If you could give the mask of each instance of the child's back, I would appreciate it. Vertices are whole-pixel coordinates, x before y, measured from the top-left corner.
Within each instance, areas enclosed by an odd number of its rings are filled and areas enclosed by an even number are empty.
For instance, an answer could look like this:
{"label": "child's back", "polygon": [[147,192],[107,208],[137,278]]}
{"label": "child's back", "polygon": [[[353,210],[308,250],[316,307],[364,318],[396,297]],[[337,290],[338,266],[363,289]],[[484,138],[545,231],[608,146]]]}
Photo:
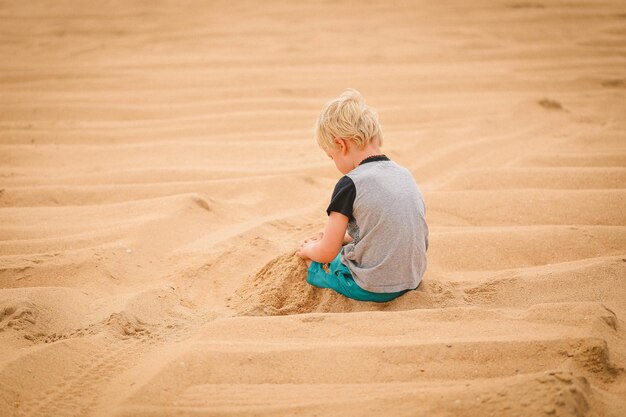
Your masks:
{"label": "child's back", "polygon": [[428,246],[428,229],[425,219],[425,207],[422,195],[410,172],[384,156],[367,159],[343,177],[351,180],[355,189],[352,213],[349,213],[348,233],[354,240],[345,246],[341,259],[349,268],[357,284],[364,289],[374,292],[392,292],[417,288],[427,267],[426,251]]}

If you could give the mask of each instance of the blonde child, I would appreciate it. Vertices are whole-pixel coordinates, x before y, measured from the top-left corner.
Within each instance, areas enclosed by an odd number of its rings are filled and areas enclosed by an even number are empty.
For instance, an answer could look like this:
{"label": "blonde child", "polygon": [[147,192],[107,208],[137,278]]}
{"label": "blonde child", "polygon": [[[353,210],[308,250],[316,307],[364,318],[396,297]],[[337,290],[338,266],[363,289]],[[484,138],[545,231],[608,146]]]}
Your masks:
{"label": "blonde child", "polygon": [[[350,298],[363,301],[386,302],[418,287],[427,265],[428,227],[425,221],[425,206],[422,195],[410,172],[385,156],[381,151],[383,135],[376,112],[366,105],[360,93],[353,89],[349,89],[325,105],[315,124],[315,135],[319,146],[333,161],[338,170],[344,175],[336,184],[327,210],[328,220],[324,231],[304,242],[297,253],[308,264],[307,283],[322,288],[330,288]],[[322,266],[328,263],[328,273]]]}

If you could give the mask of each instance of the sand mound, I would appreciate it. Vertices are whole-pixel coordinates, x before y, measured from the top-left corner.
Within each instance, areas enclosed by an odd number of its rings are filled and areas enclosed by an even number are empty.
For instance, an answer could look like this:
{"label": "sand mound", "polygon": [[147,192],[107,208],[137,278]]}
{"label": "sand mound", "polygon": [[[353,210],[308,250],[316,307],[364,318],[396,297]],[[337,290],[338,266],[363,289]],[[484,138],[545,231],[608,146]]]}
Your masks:
{"label": "sand mound", "polygon": [[240,298],[233,300],[232,306],[244,315],[283,315],[319,311],[323,306],[345,304],[351,301],[331,290],[314,287],[306,282],[307,270],[306,263],[292,251],[274,258],[269,262],[250,279],[245,282],[235,293]]}

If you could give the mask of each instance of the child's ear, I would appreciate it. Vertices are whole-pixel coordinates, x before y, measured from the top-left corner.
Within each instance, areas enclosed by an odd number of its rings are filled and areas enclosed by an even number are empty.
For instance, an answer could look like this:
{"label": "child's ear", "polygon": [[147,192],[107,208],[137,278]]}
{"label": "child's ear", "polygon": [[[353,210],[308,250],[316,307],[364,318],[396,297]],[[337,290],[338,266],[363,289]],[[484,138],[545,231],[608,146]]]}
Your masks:
{"label": "child's ear", "polygon": [[346,140],[341,138],[336,138],[335,141],[339,147],[341,153],[345,155],[347,153],[348,149],[348,145]]}

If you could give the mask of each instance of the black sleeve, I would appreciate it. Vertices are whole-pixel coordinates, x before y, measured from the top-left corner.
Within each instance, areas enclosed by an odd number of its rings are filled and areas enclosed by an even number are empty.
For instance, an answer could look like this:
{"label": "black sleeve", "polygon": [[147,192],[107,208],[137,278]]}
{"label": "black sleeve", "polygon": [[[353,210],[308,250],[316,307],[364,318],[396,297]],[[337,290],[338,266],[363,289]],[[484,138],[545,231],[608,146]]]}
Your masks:
{"label": "black sleeve", "polygon": [[347,176],[343,176],[336,185],[333,192],[330,203],[327,209],[327,214],[330,215],[331,210],[345,215],[350,219],[352,218],[354,201],[356,196],[356,188],[352,179]]}

